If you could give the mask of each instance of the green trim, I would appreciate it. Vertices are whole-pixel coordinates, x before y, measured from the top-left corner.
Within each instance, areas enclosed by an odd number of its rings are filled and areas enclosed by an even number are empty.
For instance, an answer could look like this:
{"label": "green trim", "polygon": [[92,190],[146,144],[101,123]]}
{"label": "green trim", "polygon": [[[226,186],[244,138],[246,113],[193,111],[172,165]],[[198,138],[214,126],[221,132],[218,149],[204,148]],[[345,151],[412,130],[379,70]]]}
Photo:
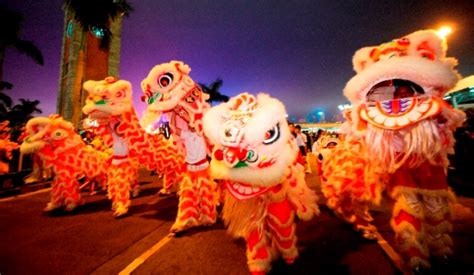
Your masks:
{"label": "green trim", "polygon": [[241,161],[240,161],[233,167],[236,168],[247,167],[248,166],[245,162]]}

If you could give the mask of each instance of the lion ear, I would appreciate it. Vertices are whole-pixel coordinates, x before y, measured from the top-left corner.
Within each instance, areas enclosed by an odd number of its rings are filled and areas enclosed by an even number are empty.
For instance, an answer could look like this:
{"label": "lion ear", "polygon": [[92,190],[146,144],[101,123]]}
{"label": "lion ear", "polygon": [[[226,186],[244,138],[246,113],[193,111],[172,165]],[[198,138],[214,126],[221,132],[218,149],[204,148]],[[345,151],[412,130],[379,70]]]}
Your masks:
{"label": "lion ear", "polygon": [[372,65],[374,62],[371,57],[371,55],[376,49],[376,47],[364,47],[355,52],[354,56],[353,57],[353,69],[358,73],[365,69],[366,68]]}
{"label": "lion ear", "polygon": [[98,85],[98,81],[91,80],[87,80],[89,81],[84,82],[83,87],[83,89],[87,91],[88,92],[89,92],[93,91],[94,87]]}
{"label": "lion ear", "polygon": [[188,65],[181,61],[178,61],[174,60],[170,62],[175,66],[178,71],[184,74],[189,74],[191,70],[191,69]]}

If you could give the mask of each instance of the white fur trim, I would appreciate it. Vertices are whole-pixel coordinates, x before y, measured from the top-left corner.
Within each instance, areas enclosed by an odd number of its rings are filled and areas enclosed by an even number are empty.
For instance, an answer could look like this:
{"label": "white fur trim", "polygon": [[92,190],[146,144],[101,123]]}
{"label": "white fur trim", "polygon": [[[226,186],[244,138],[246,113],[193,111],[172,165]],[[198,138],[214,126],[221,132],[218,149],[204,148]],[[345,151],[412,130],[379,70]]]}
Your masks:
{"label": "white fur trim", "polygon": [[438,60],[434,61],[415,57],[407,56],[385,60],[377,62],[368,68],[355,75],[346,85],[344,89],[344,95],[353,103],[363,102],[368,91],[376,84],[389,79],[402,79],[411,81],[423,87],[428,95],[443,96],[445,92],[455,85],[459,78],[459,76],[452,68],[450,63],[443,62]]}
{"label": "white fur trim", "polygon": [[[453,69],[457,64],[456,60],[452,58],[446,58],[446,52],[447,48],[446,41],[438,37],[435,31],[429,30],[424,30],[412,33],[404,37],[408,39],[410,43],[405,53],[406,55],[375,61],[370,58],[370,53],[378,46],[365,47],[357,51],[353,58],[353,65],[354,69],[357,73],[347,84],[344,90],[344,95],[353,103],[357,103],[365,101],[365,97],[370,88],[379,82],[391,79],[403,79],[411,81],[423,87],[426,93],[431,95],[442,96],[451,88],[455,85],[459,78],[459,74]],[[421,44],[431,50],[434,55],[434,60],[427,59],[422,57],[423,47],[419,48]]]}

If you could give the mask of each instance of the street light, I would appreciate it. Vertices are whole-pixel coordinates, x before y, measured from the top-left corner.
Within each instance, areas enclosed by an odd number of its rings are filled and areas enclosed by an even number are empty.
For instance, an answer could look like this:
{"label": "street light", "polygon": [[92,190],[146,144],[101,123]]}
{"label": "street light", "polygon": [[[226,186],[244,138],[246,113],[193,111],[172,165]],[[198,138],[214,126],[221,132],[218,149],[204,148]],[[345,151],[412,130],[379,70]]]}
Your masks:
{"label": "street light", "polygon": [[446,39],[447,36],[453,32],[451,31],[453,31],[451,27],[447,26],[442,26],[437,32],[437,34],[440,38],[445,39]]}

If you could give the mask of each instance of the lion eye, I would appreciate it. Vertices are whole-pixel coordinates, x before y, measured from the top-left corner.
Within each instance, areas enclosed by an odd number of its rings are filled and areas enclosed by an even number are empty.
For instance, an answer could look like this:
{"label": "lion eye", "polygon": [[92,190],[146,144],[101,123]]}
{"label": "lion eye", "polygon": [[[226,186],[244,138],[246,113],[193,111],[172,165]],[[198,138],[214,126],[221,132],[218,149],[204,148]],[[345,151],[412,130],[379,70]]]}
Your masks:
{"label": "lion eye", "polygon": [[60,129],[55,131],[52,134],[52,138],[58,140],[64,138],[66,136],[66,132],[63,130]]}
{"label": "lion eye", "polygon": [[435,58],[435,56],[433,52],[426,50],[420,50],[419,53],[422,58],[425,58],[430,60],[434,60]]}
{"label": "lion eye", "polygon": [[126,93],[125,90],[120,90],[116,92],[115,95],[116,98],[121,98],[125,97]]}
{"label": "lion eye", "polygon": [[162,75],[158,78],[158,83],[161,88],[164,88],[168,86],[172,83],[173,79],[173,75],[170,73],[166,73]]}
{"label": "lion eye", "polygon": [[264,138],[263,144],[264,144],[268,145],[274,143],[280,136],[280,131],[279,124],[278,124],[274,126],[269,130],[265,133],[265,140]]}

